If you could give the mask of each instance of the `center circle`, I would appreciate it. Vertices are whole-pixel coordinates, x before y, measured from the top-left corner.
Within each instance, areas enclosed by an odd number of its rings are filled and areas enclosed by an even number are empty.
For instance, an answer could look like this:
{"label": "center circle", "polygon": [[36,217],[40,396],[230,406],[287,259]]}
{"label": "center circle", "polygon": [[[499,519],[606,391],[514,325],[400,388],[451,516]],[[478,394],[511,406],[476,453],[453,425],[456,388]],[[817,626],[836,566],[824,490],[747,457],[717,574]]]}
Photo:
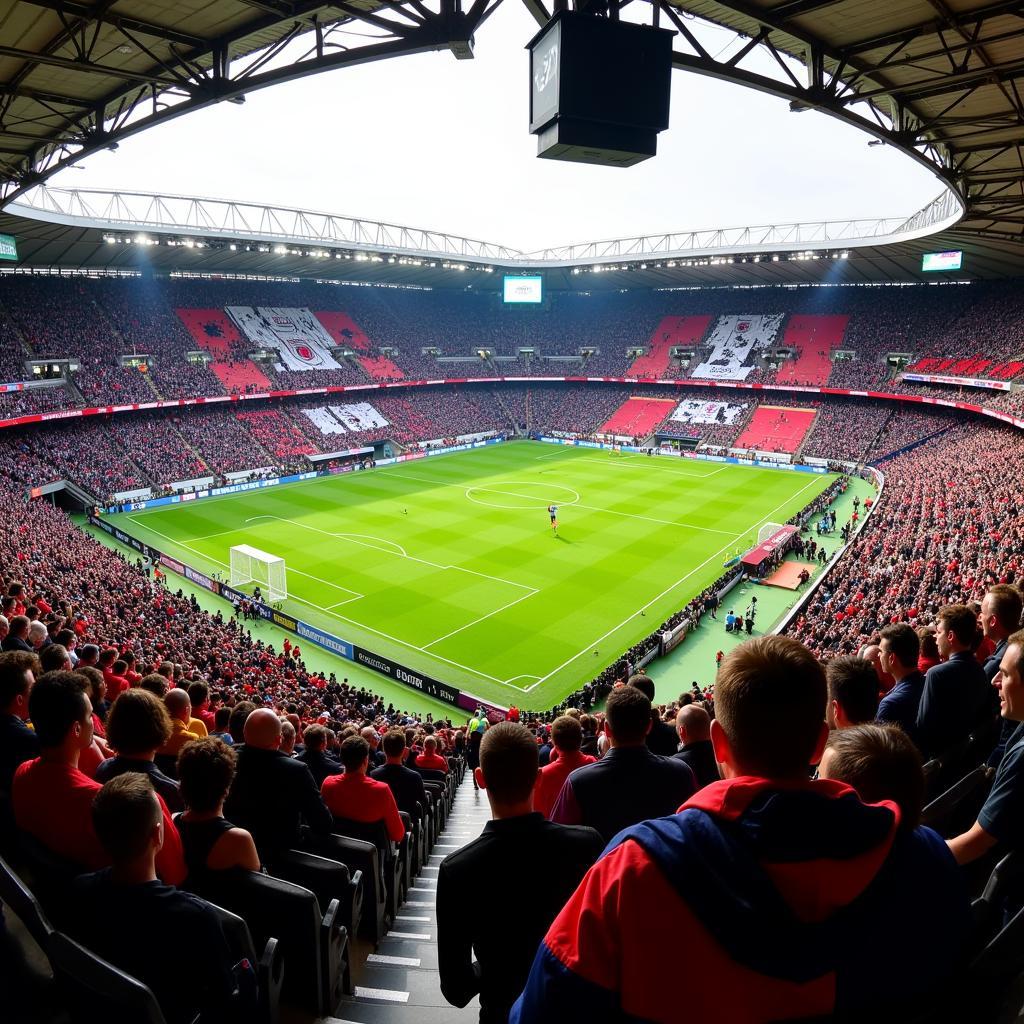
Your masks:
{"label": "center circle", "polygon": [[[544,509],[553,504],[563,506],[577,504],[580,500],[580,494],[572,488],[547,482],[546,481],[500,481],[490,484],[473,486],[466,489],[465,494],[469,500],[487,507],[511,510],[536,510]],[[538,490],[544,492],[538,495],[530,492]]]}

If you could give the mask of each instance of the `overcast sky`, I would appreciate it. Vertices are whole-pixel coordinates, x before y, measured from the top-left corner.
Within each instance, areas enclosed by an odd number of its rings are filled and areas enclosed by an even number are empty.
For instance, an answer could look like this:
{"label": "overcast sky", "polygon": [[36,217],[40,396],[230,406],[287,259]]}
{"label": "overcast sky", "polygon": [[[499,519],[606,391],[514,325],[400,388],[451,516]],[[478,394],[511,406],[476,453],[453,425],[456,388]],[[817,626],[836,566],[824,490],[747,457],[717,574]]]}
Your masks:
{"label": "overcast sky", "polygon": [[[508,0],[478,32],[474,61],[458,61],[448,52],[404,57],[330,73],[250,94],[244,106],[225,103],[184,117],[123,142],[117,152],[102,152],[50,181],[54,185],[132,189],[249,200],[324,211],[446,231],[530,250],[573,241],[702,228],[808,220],[908,215],[942,191],[934,176],[887,146],[868,147],[868,137],[817,112],[790,113],[787,102],[747,89],[679,71],[672,72],[671,127],[659,136],[657,156],[630,169],[615,169],[537,159],[535,138],[528,133],[528,56],[523,47],[538,28],[519,2]],[[726,31],[708,26],[701,34],[712,53],[738,45]]]}

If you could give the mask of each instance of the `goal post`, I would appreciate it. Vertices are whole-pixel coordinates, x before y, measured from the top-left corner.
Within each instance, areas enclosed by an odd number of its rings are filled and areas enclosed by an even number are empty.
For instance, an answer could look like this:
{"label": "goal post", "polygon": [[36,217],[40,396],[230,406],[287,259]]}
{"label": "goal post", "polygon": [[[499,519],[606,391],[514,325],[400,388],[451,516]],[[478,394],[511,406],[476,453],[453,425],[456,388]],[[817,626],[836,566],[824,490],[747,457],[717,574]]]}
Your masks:
{"label": "goal post", "polygon": [[284,559],[248,545],[239,545],[230,547],[230,585],[237,586],[253,583],[264,589],[267,601],[275,601],[287,598],[286,564]]}

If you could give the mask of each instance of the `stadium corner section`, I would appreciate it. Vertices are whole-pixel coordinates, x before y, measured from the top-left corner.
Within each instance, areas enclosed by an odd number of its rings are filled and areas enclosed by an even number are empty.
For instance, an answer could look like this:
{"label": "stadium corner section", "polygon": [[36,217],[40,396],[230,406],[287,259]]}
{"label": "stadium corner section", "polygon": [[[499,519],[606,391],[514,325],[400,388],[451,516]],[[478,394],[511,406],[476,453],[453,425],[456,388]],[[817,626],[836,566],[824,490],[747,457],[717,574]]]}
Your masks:
{"label": "stadium corner section", "polygon": [[[315,625],[304,621],[277,608],[261,606],[258,614],[273,625],[288,631],[347,662],[353,662],[420,694],[425,700],[444,702],[446,716],[454,708],[469,712],[482,705],[500,716],[506,711],[503,706],[404,666],[388,657],[341,639]],[[90,522],[107,537],[160,561],[163,566],[181,576],[190,584],[228,600],[246,595],[127,533],[118,526],[93,515]],[[795,471],[824,475],[832,468],[824,465],[804,466],[718,456],[698,456],[688,453],[688,457],[714,461],[751,465],[769,469]],[[642,450],[631,446],[560,438],[538,438],[550,443],[583,447],[606,448],[638,453]],[[481,444],[467,444],[436,451],[437,454],[477,447]],[[190,495],[186,498],[158,499],[159,503],[198,499],[200,495]],[[284,479],[258,482],[257,486],[271,486],[289,481]],[[213,497],[226,492],[221,489],[208,489],[203,496]],[[232,490],[248,489],[247,485],[233,485]],[[121,511],[116,506],[110,511]]]}

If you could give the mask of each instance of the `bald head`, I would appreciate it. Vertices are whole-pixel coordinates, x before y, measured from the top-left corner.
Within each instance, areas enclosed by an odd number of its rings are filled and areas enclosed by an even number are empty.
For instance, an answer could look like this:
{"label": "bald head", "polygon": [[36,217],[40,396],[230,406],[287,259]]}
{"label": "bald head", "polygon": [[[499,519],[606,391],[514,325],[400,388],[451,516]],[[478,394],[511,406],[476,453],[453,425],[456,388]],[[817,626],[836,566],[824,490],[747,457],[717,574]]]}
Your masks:
{"label": "bald head", "polygon": [[172,719],[177,719],[187,723],[191,716],[191,701],[186,691],[179,689],[173,689],[168,691],[164,698],[167,709]]}
{"label": "bald head", "polygon": [[376,749],[380,741],[380,736],[376,729],[370,726],[366,726],[360,730],[360,735],[369,745],[372,749]]}
{"label": "bald head", "polygon": [[282,723],[276,714],[268,709],[259,709],[254,711],[246,718],[244,726],[244,740],[246,745],[255,748],[269,750],[275,750],[280,747],[282,736]]}
{"label": "bald head", "polygon": [[679,709],[676,718],[676,727],[681,743],[686,744],[710,739],[710,716],[704,708],[694,704],[689,704]]}

